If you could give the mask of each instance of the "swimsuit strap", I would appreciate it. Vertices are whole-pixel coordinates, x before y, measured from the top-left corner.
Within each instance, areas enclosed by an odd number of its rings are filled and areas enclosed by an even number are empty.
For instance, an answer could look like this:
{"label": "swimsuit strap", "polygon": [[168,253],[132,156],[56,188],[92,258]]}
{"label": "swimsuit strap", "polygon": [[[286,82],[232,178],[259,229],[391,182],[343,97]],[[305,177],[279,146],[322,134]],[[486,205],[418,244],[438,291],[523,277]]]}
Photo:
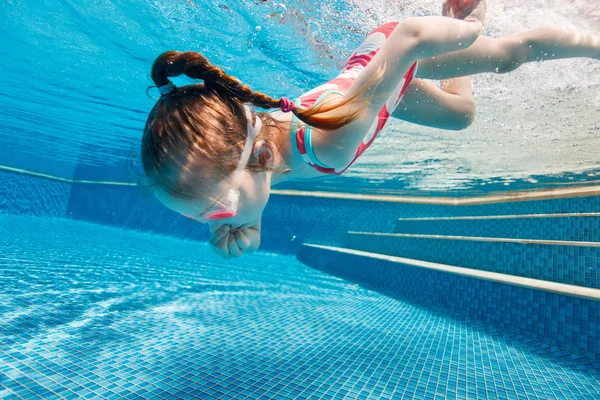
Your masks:
{"label": "swimsuit strap", "polygon": [[[301,156],[305,162],[316,167],[322,172],[335,173],[334,169],[319,161],[314,153],[312,141],[312,126],[304,124],[304,127],[299,127],[300,120],[293,114],[292,117],[290,132],[290,136],[294,152]],[[339,94],[343,96],[345,94],[338,90],[327,90],[320,95],[315,102],[314,105],[321,103],[329,94]],[[301,99],[298,99],[294,101],[297,106],[301,106]]]}

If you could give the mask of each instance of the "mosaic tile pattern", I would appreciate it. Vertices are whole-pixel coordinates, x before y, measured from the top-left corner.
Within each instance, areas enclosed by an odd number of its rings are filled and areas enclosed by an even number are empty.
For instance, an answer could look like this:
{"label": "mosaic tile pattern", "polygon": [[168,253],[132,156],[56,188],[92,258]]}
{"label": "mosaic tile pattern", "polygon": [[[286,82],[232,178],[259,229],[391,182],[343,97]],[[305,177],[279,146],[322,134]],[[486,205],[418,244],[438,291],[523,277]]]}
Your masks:
{"label": "mosaic tile pattern", "polygon": [[184,217],[165,207],[156,200],[150,190],[140,187],[99,185],[73,184],[68,202],[66,213],[67,218],[92,222],[99,224],[168,235],[179,238],[183,238],[201,241],[209,241],[210,234],[206,226]]}
{"label": "mosaic tile pattern", "polygon": [[243,399],[250,398],[305,399],[407,399],[486,398],[509,399],[563,398],[598,398],[600,394],[600,363],[480,322],[447,315],[439,308],[427,309],[372,291],[305,266],[290,257],[264,253],[255,254],[239,262],[216,259],[204,244],[66,220],[53,220],[0,215],[0,398],[170,398]]}
{"label": "mosaic tile pattern", "polygon": [[574,241],[589,241],[600,242],[600,216],[595,217],[531,218],[497,219],[487,220],[433,220],[411,221],[398,221],[395,229],[395,233],[426,234],[506,238],[517,238]]}
{"label": "mosaic tile pattern", "polygon": [[[598,212],[600,208],[600,197],[590,197],[469,206],[444,206],[343,200],[272,195],[263,216],[261,249],[286,254],[295,254],[303,243],[317,243],[333,246],[343,246],[347,231],[369,231],[394,232],[398,218],[405,217],[471,216],[488,215],[503,215],[545,213],[569,213]],[[207,229],[166,209],[155,201],[148,192],[146,196],[137,188],[82,185],[73,185],[67,211],[68,218],[133,229],[137,229],[199,240],[208,240]],[[564,231],[560,225],[549,226],[547,235],[560,238]],[[535,232],[539,227],[533,226],[528,232]]]}
{"label": "mosaic tile pattern", "polygon": [[71,186],[67,183],[58,182],[17,173],[0,171],[0,214],[20,214],[36,216],[53,217],[64,217],[68,202]]}
{"label": "mosaic tile pattern", "polygon": [[600,247],[587,247],[556,245],[474,241],[386,236],[376,236],[360,234],[349,234],[344,247],[360,250],[464,267],[563,283],[595,288],[600,288]]}
{"label": "mosaic tile pattern", "polygon": [[450,312],[459,313],[469,319],[488,322],[500,327],[533,339],[600,361],[600,302],[458,275],[381,260],[304,246],[298,255],[299,259],[309,265],[339,277],[363,284],[394,297],[415,303],[428,309],[440,307]]}

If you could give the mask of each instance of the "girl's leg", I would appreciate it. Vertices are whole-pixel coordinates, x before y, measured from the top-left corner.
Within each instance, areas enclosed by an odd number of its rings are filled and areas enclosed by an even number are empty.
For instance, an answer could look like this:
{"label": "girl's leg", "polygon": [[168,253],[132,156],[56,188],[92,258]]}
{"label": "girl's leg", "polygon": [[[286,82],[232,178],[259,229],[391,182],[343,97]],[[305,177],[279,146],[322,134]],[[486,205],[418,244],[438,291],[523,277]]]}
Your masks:
{"label": "girl's leg", "polygon": [[550,28],[537,29],[497,39],[481,36],[468,48],[425,59],[419,61],[418,76],[422,78],[433,79],[446,79],[488,72],[504,73],[509,72],[528,62],[537,61],[579,57],[595,58],[600,60],[600,36],[587,33],[579,33],[569,30]]}

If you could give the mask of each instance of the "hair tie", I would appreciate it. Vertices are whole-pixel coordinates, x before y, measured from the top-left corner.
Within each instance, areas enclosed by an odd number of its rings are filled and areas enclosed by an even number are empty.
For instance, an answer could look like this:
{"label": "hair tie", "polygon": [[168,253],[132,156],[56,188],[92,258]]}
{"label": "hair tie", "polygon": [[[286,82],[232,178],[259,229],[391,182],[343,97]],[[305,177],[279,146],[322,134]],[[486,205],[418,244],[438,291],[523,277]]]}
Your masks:
{"label": "hair tie", "polygon": [[294,107],[295,109],[295,104],[287,98],[286,97],[282,97],[280,100],[280,107],[281,111],[285,113],[293,111]]}
{"label": "hair tie", "polygon": [[176,88],[176,87],[172,81],[168,80],[167,84],[166,84],[162,86],[158,87],[158,89],[161,94],[161,95],[165,95],[169,93]]}

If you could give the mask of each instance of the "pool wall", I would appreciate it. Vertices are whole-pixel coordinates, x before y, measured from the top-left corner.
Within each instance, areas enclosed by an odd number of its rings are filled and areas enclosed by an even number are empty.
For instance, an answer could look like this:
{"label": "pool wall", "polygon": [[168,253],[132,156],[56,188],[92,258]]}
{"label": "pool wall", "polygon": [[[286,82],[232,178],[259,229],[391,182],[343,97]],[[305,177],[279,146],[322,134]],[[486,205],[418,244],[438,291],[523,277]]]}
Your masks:
{"label": "pool wall", "polygon": [[[600,209],[600,197],[582,197],[463,206],[449,206],[279,195],[273,195],[263,217],[262,251],[296,254],[307,264],[331,273],[424,305],[435,305],[451,312],[461,312],[469,318],[488,322],[524,336],[557,347],[557,352],[565,351],[600,360],[600,330],[599,301],[580,298],[478,279],[407,267],[399,271],[386,262],[366,262],[360,258],[342,257],[304,248],[304,243],[343,247],[351,245],[384,254],[407,253],[414,258],[444,262],[444,254],[459,242],[434,241],[426,245],[416,243],[412,237],[400,244],[375,237],[349,240],[348,231],[359,231],[395,233],[403,226],[416,230],[412,221],[397,221],[401,218],[572,213],[593,213]],[[209,236],[207,227],[182,217],[160,205],[148,191],[139,187],[82,183],[68,183],[16,173],[0,172],[1,213],[66,218],[196,240],[207,240]],[[465,262],[472,268],[514,274],[520,261],[525,266],[536,262],[540,270],[556,272],[556,281],[598,288],[598,247],[592,248],[567,245],[555,245],[552,251],[542,251],[524,243],[501,253],[496,264],[491,253],[505,244],[487,244],[488,248],[477,251],[477,244],[466,242],[453,256],[452,262],[459,267]],[[567,239],[567,231],[583,232],[579,238],[597,239],[597,220],[581,217],[554,224],[543,218],[528,219],[527,223],[498,229],[503,236],[511,236]],[[461,222],[445,233],[472,235],[489,232],[489,227],[476,228]],[[549,277],[543,275],[532,278],[544,279]]]}
{"label": "pool wall", "polygon": [[300,251],[298,257],[304,263],[327,273],[355,282],[365,284],[371,288],[427,308],[435,307],[471,320],[483,321],[555,347],[554,352],[569,362],[569,357],[560,353],[564,350],[600,361],[600,301],[570,296],[503,283],[405,265],[384,260],[377,260],[345,254],[333,253],[318,248],[304,247]]}
{"label": "pool wall", "polygon": [[5,214],[17,214],[30,215],[44,217],[65,217],[72,185],[68,183],[17,173],[6,172],[0,171],[0,213]]}

